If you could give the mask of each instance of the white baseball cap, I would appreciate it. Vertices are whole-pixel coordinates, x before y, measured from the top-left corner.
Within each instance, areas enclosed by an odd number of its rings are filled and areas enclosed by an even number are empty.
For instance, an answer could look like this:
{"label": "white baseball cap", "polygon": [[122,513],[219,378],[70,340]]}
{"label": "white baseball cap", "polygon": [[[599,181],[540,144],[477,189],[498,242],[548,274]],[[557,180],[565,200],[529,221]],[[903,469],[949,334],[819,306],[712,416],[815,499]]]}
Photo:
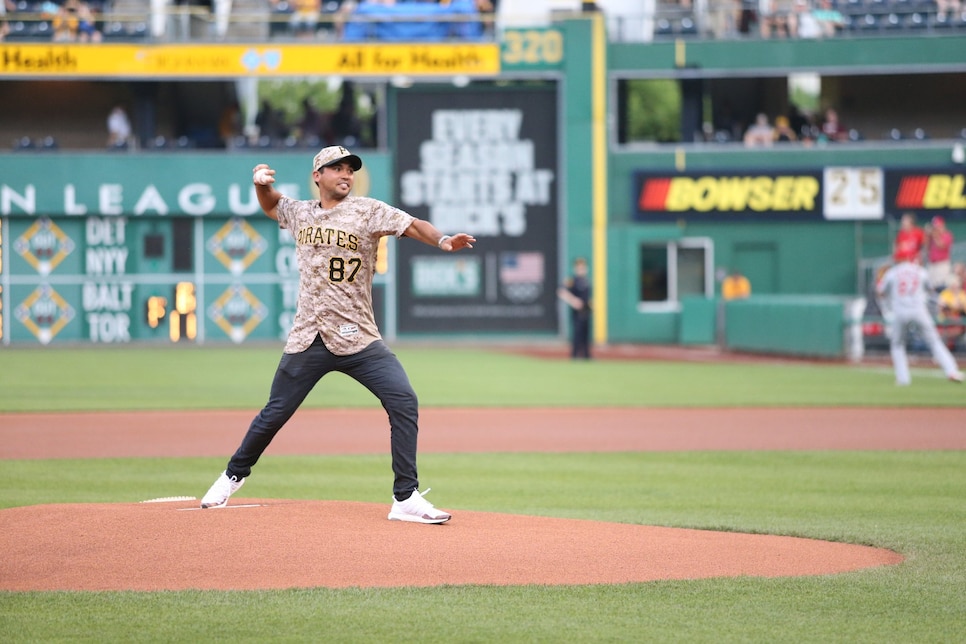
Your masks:
{"label": "white baseball cap", "polygon": [[361,170],[362,165],[362,161],[360,157],[350,153],[344,146],[330,146],[322,149],[314,158],[312,167],[313,171],[317,171],[324,167],[332,165],[344,161],[348,162],[351,168],[355,171]]}

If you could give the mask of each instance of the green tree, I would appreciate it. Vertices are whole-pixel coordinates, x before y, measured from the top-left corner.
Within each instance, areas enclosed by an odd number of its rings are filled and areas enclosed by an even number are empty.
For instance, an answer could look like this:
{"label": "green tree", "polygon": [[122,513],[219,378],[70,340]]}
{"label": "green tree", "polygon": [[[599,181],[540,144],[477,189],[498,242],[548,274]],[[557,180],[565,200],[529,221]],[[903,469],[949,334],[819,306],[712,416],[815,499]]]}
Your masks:
{"label": "green tree", "polygon": [[[280,112],[286,124],[293,128],[300,120],[304,113],[303,102],[307,98],[322,114],[329,114],[337,110],[344,91],[351,86],[345,83],[338,87],[332,88],[327,81],[314,79],[261,80],[258,85],[258,104],[265,100],[274,108]],[[364,122],[372,117],[377,107],[371,94],[367,93],[357,84],[352,84],[357,116]],[[362,144],[368,146],[377,144],[364,134]]]}
{"label": "green tree", "polygon": [[626,108],[624,112],[627,141],[677,142],[681,140],[680,126],[682,101],[680,87],[676,81],[669,79],[637,79],[627,81],[626,94]]}

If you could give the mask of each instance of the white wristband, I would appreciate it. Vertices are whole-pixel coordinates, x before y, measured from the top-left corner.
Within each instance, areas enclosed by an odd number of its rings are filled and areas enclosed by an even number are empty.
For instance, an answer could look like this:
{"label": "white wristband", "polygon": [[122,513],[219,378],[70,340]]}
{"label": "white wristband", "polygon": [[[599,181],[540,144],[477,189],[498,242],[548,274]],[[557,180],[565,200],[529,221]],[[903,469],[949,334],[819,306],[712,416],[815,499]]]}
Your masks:
{"label": "white wristband", "polygon": [[440,250],[442,250],[442,244],[447,240],[451,238],[451,236],[449,235],[444,235],[438,240],[437,245]]}

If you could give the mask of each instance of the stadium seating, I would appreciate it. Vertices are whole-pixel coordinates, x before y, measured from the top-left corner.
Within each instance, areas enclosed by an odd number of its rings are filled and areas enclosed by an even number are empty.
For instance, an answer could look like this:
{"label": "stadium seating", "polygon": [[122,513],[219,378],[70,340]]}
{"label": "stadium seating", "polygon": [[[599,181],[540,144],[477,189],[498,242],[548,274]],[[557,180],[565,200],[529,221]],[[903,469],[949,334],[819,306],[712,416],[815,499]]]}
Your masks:
{"label": "stadium seating", "polygon": [[118,21],[111,21],[104,25],[102,36],[104,41],[120,42],[138,41],[147,38],[148,34],[148,26],[146,22],[142,21],[137,21],[130,23],[125,23]]}
{"label": "stadium seating", "polygon": [[[966,12],[944,17],[938,16],[936,0],[833,0],[832,6],[842,14],[844,21],[842,32],[854,36],[884,35],[902,31],[928,33],[946,30],[966,30]],[[654,37],[659,40],[699,34],[697,26],[699,22],[690,8],[684,8],[679,4],[666,4],[659,1],[654,23]]]}
{"label": "stadium seating", "polygon": [[21,136],[13,141],[13,151],[55,151],[59,149],[59,145],[55,137],[48,135],[43,137],[33,138],[29,136]]}
{"label": "stadium seating", "polygon": [[367,3],[359,4],[350,15],[344,27],[343,38],[348,41],[378,40],[383,41],[442,41],[452,38],[475,40],[484,36],[483,24],[479,19],[479,13],[474,4],[466,0],[455,0],[446,5],[417,2],[382,5]]}

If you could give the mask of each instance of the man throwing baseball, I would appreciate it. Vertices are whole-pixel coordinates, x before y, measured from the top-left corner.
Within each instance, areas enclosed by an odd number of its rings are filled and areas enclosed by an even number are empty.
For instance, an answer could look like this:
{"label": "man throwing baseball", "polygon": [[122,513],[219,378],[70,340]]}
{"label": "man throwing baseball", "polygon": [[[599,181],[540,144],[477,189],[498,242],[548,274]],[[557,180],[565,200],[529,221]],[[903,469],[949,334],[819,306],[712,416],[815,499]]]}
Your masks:
{"label": "man throwing baseball", "polygon": [[382,340],[374,318],[371,289],[379,239],[385,236],[409,237],[448,252],[471,248],[476,239],[465,233],[444,235],[431,224],[375,199],[351,196],[355,173],[363,166],[360,158],[339,145],[322,149],[313,159],[312,178],[319,190],[319,200],[293,200],[274,189],[275,171],[263,163],[252,170],[257,197],[263,212],[295,237],[300,280],[296,315],[272,384],[268,402],[251,423],[245,437],[220,476],[201,500],[201,508],[223,507],[243,483],[270,442],[324,375],[333,371],[342,372],[362,384],[378,398],[388,414],[391,430],[391,453],[394,476],[393,502],[387,519],[424,523],[444,523],[452,515],[437,509],[420,494],[416,463],[418,422],[418,399],[400,362]]}

